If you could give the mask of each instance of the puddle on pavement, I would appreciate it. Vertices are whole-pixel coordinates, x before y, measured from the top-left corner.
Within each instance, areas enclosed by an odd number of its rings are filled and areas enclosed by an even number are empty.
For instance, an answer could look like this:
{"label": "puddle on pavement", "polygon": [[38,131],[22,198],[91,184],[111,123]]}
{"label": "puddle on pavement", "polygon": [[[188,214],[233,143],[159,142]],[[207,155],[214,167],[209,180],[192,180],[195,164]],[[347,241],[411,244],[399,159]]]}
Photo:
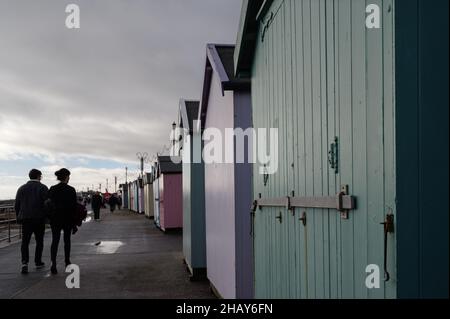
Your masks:
{"label": "puddle on pavement", "polygon": [[94,243],[94,247],[95,245],[97,249],[97,253],[102,254],[114,254],[120,247],[124,245],[124,243],[120,241],[100,241],[102,242],[98,242]]}

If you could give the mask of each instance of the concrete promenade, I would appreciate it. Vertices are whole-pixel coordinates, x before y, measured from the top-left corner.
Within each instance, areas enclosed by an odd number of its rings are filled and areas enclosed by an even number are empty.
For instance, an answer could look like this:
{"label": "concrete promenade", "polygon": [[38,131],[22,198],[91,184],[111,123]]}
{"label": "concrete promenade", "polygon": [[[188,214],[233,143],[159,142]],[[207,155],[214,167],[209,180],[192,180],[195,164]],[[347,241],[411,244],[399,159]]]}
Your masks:
{"label": "concrete promenade", "polygon": [[[29,266],[29,275],[20,275],[20,241],[0,249],[0,298],[101,298],[145,298],[192,299],[213,298],[207,282],[190,282],[188,274],[183,263],[181,234],[164,234],[155,227],[153,222],[140,215],[125,211],[117,211],[113,215],[103,209],[101,222],[89,221],[82,226],[77,234],[72,237],[72,247],[71,262],[80,266],[80,289],[68,289],[65,284],[67,275],[64,271],[64,257],[63,240],[61,239],[58,255],[58,275],[54,276],[50,275],[50,254],[51,232],[46,232],[43,262],[47,263],[44,269],[36,270],[32,262]],[[30,261],[34,261],[34,237],[30,246]]]}

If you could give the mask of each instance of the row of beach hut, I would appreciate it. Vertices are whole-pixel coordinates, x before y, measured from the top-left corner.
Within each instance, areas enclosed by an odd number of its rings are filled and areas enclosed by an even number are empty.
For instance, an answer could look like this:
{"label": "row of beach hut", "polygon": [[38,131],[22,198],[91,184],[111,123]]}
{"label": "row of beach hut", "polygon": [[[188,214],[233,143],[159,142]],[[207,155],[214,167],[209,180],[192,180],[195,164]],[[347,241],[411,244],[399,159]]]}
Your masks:
{"label": "row of beach hut", "polygon": [[[448,181],[437,176],[448,176],[448,155],[438,153],[439,147],[448,148],[448,134],[436,134],[435,126],[448,127],[448,102],[435,85],[423,80],[421,70],[437,65],[434,83],[446,92],[448,83],[448,51],[433,52],[428,44],[448,41],[448,29],[436,27],[431,14],[448,12],[448,1],[438,1],[428,6],[417,0],[373,0],[380,9],[382,28],[369,30],[366,25],[366,2],[357,0],[244,0],[237,45],[207,44],[201,100],[180,100],[177,126],[186,134],[177,141],[183,161],[178,164],[162,155],[143,178],[126,186],[128,208],[144,213],[164,231],[183,228],[183,256],[193,279],[206,276],[216,294],[224,298],[363,298],[448,297]],[[193,159],[205,145],[201,134],[211,127],[225,134],[225,129],[276,128],[279,133],[279,168],[274,174],[261,174],[260,166],[249,163],[206,163]],[[379,270],[381,279],[373,285],[366,284],[372,269]],[[422,188],[418,183],[420,176],[434,176],[432,185]],[[418,88],[422,93],[416,96],[409,95]],[[413,198],[422,200],[413,204]]]}
{"label": "row of beach hut", "polygon": [[180,137],[176,140],[179,152],[177,157],[165,156],[158,156],[149,173],[144,174],[143,178],[122,186],[124,196],[128,198],[124,207],[147,216],[164,232],[183,229],[183,249],[185,262],[191,274],[191,280],[208,279],[214,292],[219,296],[226,298],[253,298],[252,247],[250,206],[252,202],[251,184],[252,180],[252,163],[236,164],[205,164],[201,156],[203,147],[202,132],[208,128],[215,128],[224,133],[226,128],[251,128],[251,104],[249,79],[237,79],[234,75],[234,46],[209,44],[207,48],[204,83],[201,101],[180,99],[177,127],[181,128]]}

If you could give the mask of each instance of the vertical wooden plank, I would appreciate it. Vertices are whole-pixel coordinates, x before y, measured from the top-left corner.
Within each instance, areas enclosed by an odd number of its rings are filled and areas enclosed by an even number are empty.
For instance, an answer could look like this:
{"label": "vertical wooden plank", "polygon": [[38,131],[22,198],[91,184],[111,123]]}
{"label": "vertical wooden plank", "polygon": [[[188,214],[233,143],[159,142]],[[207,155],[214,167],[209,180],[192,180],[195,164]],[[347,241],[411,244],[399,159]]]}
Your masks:
{"label": "vertical wooden plank", "polygon": [[[383,66],[384,74],[383,78],[384,88],[384,148],[385,177],[384,192],[384,205],[386,209],[392,208],[394,215],[396,212],[396,190],[395,181],[396,177],[395,168],[395,108],[394,100],[395,98],[394,75],[395,70],[394,59],[394,0],[383,0],[383,47],[384,57]],[[396,298],[396,284],[397,280],[396,267],[396,245],[395,234],[389,234],[388,259],[388,266],[390,269],[391,281],[385,283],[385,298]]]}
{"label": "vertical wooden plank", "polygon": [[367,203],[367,151],[366,147],[367,135],[366,129],[367,125],[366,106],[366,65],[365,12],[366,5],[364,1],[353,1],[352,10],[352,72],[353,128],[353,178],[352,193],[358,197],[358,204],[360,209],[352,214],[355,227],[354,240],[355,298],[367,298],[368,291],[365,285],[365,280],[366,276],[365,269],[368,264],[367,251],[368,246],[367,235],[367,212],[365,203]]}
{"label": "vertical wooden plank", "polygon": [[[267,120],[266,127],[273,127],[273,122],[274,112],[276,112],[274,107],[275,103],[274,96],[275,70],[273,60],[273,45],[271,41],[266,41],[267,49],[267,55],[266,60],[267,66],[268,88],[268,97],[266,105],[266,109],[268,117]],[[276,295],[276,282],[277,278],[275,277],[276,271],[274,261],[275,256],[274,247],[274,242],[275,238],[273,235],[273,209],[267,209],[266,222],[269,234],[270,234],[269,241],[270,252],[269,257],[269,266],[268,272],[270,280],[269,289],[269,296],[273,299]],[[265,187],[265,191],[266,197],[270,197],[274,189],[273,181],[271,181],[272,177],[269,177],[269,181],[267,187]]]}
{"label": "vertical wooden plank", "polygon": [[[262,44],[265,48],[265,72],[264,74],[266,86],[265,91],[266,98],[264,100],[264,113],[265,119],[263,128],[271,127],[272,123],[272,115],[273,109],[269,106],[273,104],[272,96],[273,76],[269,76],[269,74],[273,74],[273,64],[269,63],[271,60],[271,56],[272,48],[270,42],[266,42]],[[272,263],[273,257],[272,255],[273,251],[272,244],[273,246],[271,215],[271,210],[267,209],[264,213],[265,232],[269,235],[267,239],[267,243],[266,272],[266,278],[268,279],[266,297],[273,297],[274,285],[273,283],[274,279],[272,273],[274,268]],[[262,186],[262,193],[264,197],[270,197],[271,183],[269,183],[268,187]],[[261,41],[261,37],[259,37],[257,41]]]}
{"label": "vertical wooden plank", "polygon": [[419,117],[420,121],[417,128],[411,127],[411,131],[418,128],[419,134],[418,138],[419,150],[418,154],[419,164],[417,175],[419,182],[419,189],[420,199],[418,208],[419,212],[420,252],[420,278],[420,298],[449,298],[449,203],[448,197],[449,189],[449,154],[448,150],[449,140],[449,96],[448,92],[449,80],[449,21],[448,17],[449,7],[449,1],[441,0],[430,3],[419,1],[418,5],[419,25],[418,31],[419,55],[418,65],[419,69],[418,81],[419,89]]}
{"label": "vertical wooden plank", "polygon": [[[261,48],[257,46],[258,48],[255,52],[255,63],[253,68],[251,77],[253,85],[252,96],[252,107],[253,127],[257,129],[259,121],[257,115],[258,111],[261,107],[261,87],[262,77],[260,77],[261,53],[262,52]],[[259,217],[256,213],[253,219],[253,229],[252,238],[254,259],[253,257],[254,281],[254,294],[255,298],[260,298],[260,287],[261,269],[263,266],[260,259],[261,254],[259,253],[261,248],[260,246],[263,241],[259,240],[260,226],[261,225]],[[259,187],[257,171],[257,165],[253,165],[253,198],[256,198],[259,191]],[[253,142],[257,145],[257,140]],[[257,153],[253,155],[257,157]]]}
{"label": "vertical wooden plank", "polygon": [[[288,161],[287,163],[288,191],[295,191],[294,137],[294,131],[295,127],[294,122],[294,72],[295,68],[293,54],[295,41],[294,40],[295,30],[293,26],[294,13],[293,0],[289,0],[284,2],[285,20],[284,26],[286,35],[285,56],[286,61],[285,66],[285,82],[287,113],[286,119],[287,123],[286,127],[287,131],[287,153]],[[296,256],[296,242],[295,238],[296,228],[296,219],[295,214],[287,213],[287,256],[288,292],[287,297],[292,299],[297,297],[296,291],[297,281]]]}
{"label": "vertical wooden plank", "polygon": [[418,30],[419,8],[419,0],[395,0],[395,46],[396,50],[395,67],[395,81],[396,91],[395,98],[396,110],[395,114],[396,118],[395,128],[396,142],[396,161],[398,165],[396,171],[397,176],[396,195],[397,199],[396,234],[397,244],[399,248],[397,256],[398,283],[397,296],[401,298],[420,298],[420,260],[419,207],[420,203],[419,196],[419,181],[418,177],[419,159],[417,155],[419,151],[419,130],[417,126],[419,122],[419,93],[418,89],[419,73],[419,54],[418,50],[419,44]]}
{"label": "vertical wooden plank", "polygon": [[[313,159],[313,136],[313,128],[312,124],[313,120],[312,107],[313,100],[312,93],[312,56],[311,47],[312,43],[311,28],[311,0],[307,0],[303,2],[304,53],[305,57],[304,58],[305,110],[305,151],[306,173],[305,179],[306,185],[306,195],[313,196],[314,188]],[[307,226],[308,234],[307,243],[308,255],[307,259],[308,279],[308,291],[307,298],[316,298],[315,285],[315,252],[314,241],[315,215],[311,210],[308,215],[308,219],[309,221]]]}
{"label": "vertical wooden plank", "polygon": [[[270,281],[268,270],[268,262],[270,259],[270,250],[268,250],[269,241],[265,214],[258,209],[255,213],[255,232],[254,236],[255,248],[255,298],[265,298],[267,291],[267,285]],[[267,116],[266,108],[267,98],[267,79],[266,75],[267,71],[266,58],[266,46],[258,41],[257,44],[256,59],[253,77],[254,81],[259,81],[252,91],[259,101],[253,101],[253,112],[254,126],[256,129],[262,126]],[[254,165],[254,197],[258,198],[259,194],[263,192],[261,177],[259,170],[258,165]]]}
{"label": "vertical wooden plank", "polygon": [[[334,11],[335,47],[335,104],[336,102],[335,111],[335,136],[340,135],[340,120],[341,94],[340,77],[341,71],[340,58],[341,54],[340,49],[340,44],[342,37],[340,33],[341,28],[340,23],[341,19],[340,14],[340,0],[334,0]],[[342,251],[341,220],[337,213],[334,217],[336,228],[336,238],[337,246],[336,244],[337,263],[337,276],[338,274],[337,282],[338,298],[342,298],[343,294],[342,261]],[[335,180],[335,192],[337,192],[340,186],[341,180],[340,174],[337,174]]]}
{"label": "vertical wooden plank", "polygon": [[[275,197],[284,195],[287,181],[286,178],[286,124],[285,120],[286,112],[286,106],[284,103],[284,59],[284,55],[283,51],[284,47],[284,36],[283,31],[284,27],[283,18],[283,6],[276,14],[275,21],[273,24],[275,52],[277,81],[276,92],[276,104],[277,108],[276,121],[279,132],[279,151],[281,159],[278,171],[276,175],[276,183],[277,191],[271,195]],[[281,223],[275,219],[276,230],[277,234],[277,265],[278,269],[277,273],[278,277],[278,298],[284,298],[286,287],[286,278],[285,233],[284,229],[286,224],[286,216],[281,208],[275,211],[276,216],[281,215],[283,219]]]}
{"label": "vertical wooden plank", "polygon": [[[278,100],[279,72],[279,65],[277,57],[277,40],[279,40],[275,33],[276,27],[276,22],[273,22],[267,33],[267,41],[270,43],[271,49],[269,60],[273,71],[271,72],[273,80],[271,89],[272,99],[273,103],[267,106],[271,109],[271,127],[279,129],[279,121],[280,105]],[[273,298],[280,298],[280,271],[279,267],[280,257],[279,259],[280,253],[278,227],[276,221],[277,209],[271,208],[271,217],[269,221],[271,225],[272,237],[272,262]],[[280,166],[277,173],[269,178],[273,181],[269,181],[270,187],[270,192],[269,199],[279,192],[278,180],[281,168]],[[280,143],[279,147],[281,148],[282,139],[280,138]],[[282,162],[282,156],[280,152],[280,157]]]}
{"label": "vertical wooden plank", "polygon": [[[280,195],[287,196],[290,188],[289,184],[290,180],[288,173],[289,162],[288,153],[289,146],[288,142],[288,127],[289,129],[288,116],[289,112],[288,107],[286,90],[287,86],[286,76],[287,72],[286,61],[286,48],[287,36],[285,30],[286,11],[285,6],[286,2],[283,1],[276,18],[279,22],[277,35],[280,41],[278,48],[280,80],[279,94],[280,108],[280,123],[279,128],[282,132],[282,151],[283,157],[282,170],[279,181]],[[281,281],[281,298],[288,298],[290,281],[289,283],[288,258],[288,240],[289,236],[288,231],[288,224],[289,220],[285,209],[280,210],[283,218],[280,224],[280,235],[281,239],[280,244],[281,245],[280,250],[281,254],[280,259]]]}
{"label": "vertical wooden plank", "polygon": [[[303,16],[304,12],[303,8],[305,0],[294,0],[295,6],[295,10],[296,56],[297,63],[295,71],[297,99],[296,116],[296,127],[297,131],[296,138],[297,151],[296,160],[295,171],[298,176],[296,186],[296,190],[299,196],[306,196],[306,167],[305,144],[305,80],[304,65],[305,61],[304,48],[304,37]],[[300,298],[307,298],[307,269],[306,246],[305,227],[299,224],[296,236],[297,248],[296,246],[297,256],[296,260],[299,278],[298,282],[297,293]],[[301,209],[298,214],[302,213]]]}
{"label": "vertical wooden plank", "polygon": [[[297,59],[297,52],[296,7],[296,0],[289,0],[289,8],[290,16],[289,23],[291,47],[290,51],[291,77],[291,116],[292,146],[291,150],[292,164],[292,188],[297,194],[298,190],[298,177],[297,173],[298,167],[298,125],[296,124],[298,119],[298,110],[297,75],[296,73],[298,60]],[[301,269],[297,262],[298,258],[298,244],[297,234],[299,230],[299,227],[297,223],[297,217],[298,212],[294,212],[294,216],[292,216],[289,240],[291,245],[289,250],[292,275],[292,283],[290,289],[290,294],[293,299],[297,299],[301,297],[299,293],[301,282]]]}
{"label": "vertical wooden plank", "polygon": [[[322,139],[321,96],[321,56],[320,29],[320,1],[311,1],[311,36],[312,78],[312,133],[311,137],[312,143],[312,194],[315,196],[322,196],[322,169],[321,165]],[[315,269],[314,273],[315,277],[315,298],[324,298],[325,293],[324,288],[324,268],[323,214],[323,210],[319,209],[312,210],[314,218],[313,239],[314,237],[314,255]]]}
{"label": "vertical wooden plank", "polygon": [[[321,178],[322,184],[321,195],[328,195],[328,173],[328,160],[327,156],[328,152],[328,125],[327,102],[327,43],[326,20],[326,0],[320,0],[320,36],[321,80],[321,162]],[[329,210],[322,210],[323,248],[323,274],[324,294],[323,298],[330,298],[330,245],[329,234]]]}
{"label": "vertical wooden plank", "polygon": [[[267,75],[266,73],[267,81],[267,98],[265,101],[265,110],[267,113],[266,126],[271,127],[272,123],[273,113],[273,109],[269,107],[269,106],[274,104],[273,97],[273,84],[274,80],[273,71],[273,65],[267,61],[271,61],[272,55],[272,45],[269,41],[265,41],[263,46],[266,46],[266,53]],[[268,292],[268,297],[272,297],[274,292],[274,282],[273,271],[274,267],[273,262],[273,247],[272,228],[273,224],[270,222],[272,213],[271,209],[263,209],[263,213],[265,218],[266,230],[268,236],[268,241],[267,250],[268,254],[267,267],[267,275],[269,279]],[[271,195],[272,183],[269,183],[267,187],[263,187],[263,196],[267,197]],[[267,74],[272,74],[272,76],[268,77]],[[259,37],[258,41],[261,41]]]}
{"label": "vertical wooden plank", "polygon": [[[273,94],[274,104],[271,106],[274,108],[273,119],[273,127],[279,129],[279,145],[280,165],[276,174],[272,177],[273,187],[270,197],[275,197],[280,191],[280,177],[283,172],[283,166],[281,163],[283,160],[283,131],[280,130],[280,119],[282,110],[282,106],[280,102],[280,88],[281,84],[280,73],[280,60],[279,51],[280,39],[278,33],[279,23],[279,19],[276,19],[269,28],[270,32],[267,40],[271,42],[272,46],[272,55],[274,70],[274,80]],[[273,209],[273,217],[272,221],[274,236],[274,259],[275,283],[276,289],[275,298],[281,298],[282,294],[281,293],[282,287],[281,283],[282,273],[280,261],[281,261],[281,249],[279,224],[277,222],[276,217],[278,214],[278,209]]]}
{"label": "vertical wooden plank", "polygon": [[[336,94],[335,67],[336,69],[335,56],[335,24],[334,20],[335,12],[335,5],[334,0],[326,0],[326,13],[327,55],[327,92],[328,130],[326,145],[328,154],[330,141],[336,136],[335,127],[335,116]],[[338,246],[337,235],[336,212],[330,211],[328,212],[329,220],[329,240],[330,262],[330,298],[338,298],[338,261],[337,246]],[[336,188],[336,176],[327,163],[328,181],[328,194],[335,194]]]}
{"label": "vertical wooden plank", "polygon": [[[367,167],[368,171],[367,180],[368,190],[367,194],[368,230],[368,262],[371,264],[376,264],[383,268],[383,227],[379,224],[384,221],[384,216],[387,210],[384,206],[384,157],[383,153],[384,149],[383,140],[383,85],[383,31],[380,29],[366,29],[367,61],[367,115],[368,119],[367,124]],[[371,289],[369,292],[369,298],[384,298],[384,289]],[[382,9],[382,0],[374,0],[370,2],[376,4]]]}
{"label": "vertical wooden plank", "polygon": [[[340,184],[352,185],[352,119],[352,106],[351,85],[352,81],[351,66],[352,57],[351,50],[351,6],[352,2],[349,0],[341,0],[339,3],[339,65],[339,89],[340,99],[339,104],[340,111],[339,115],[340,119],[339,138],[340,178]],[[353,215],[349,220],[341,221],[341,236],[342,240],[341,244],[342,264],[342,298],[354,298],[354,284],[353,245]]]}

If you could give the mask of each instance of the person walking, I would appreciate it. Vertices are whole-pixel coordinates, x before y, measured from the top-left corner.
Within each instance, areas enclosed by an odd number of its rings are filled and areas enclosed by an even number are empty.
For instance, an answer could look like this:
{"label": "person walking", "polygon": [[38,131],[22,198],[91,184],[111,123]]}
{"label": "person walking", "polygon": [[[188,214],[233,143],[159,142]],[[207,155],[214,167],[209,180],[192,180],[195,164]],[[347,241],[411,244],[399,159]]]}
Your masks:
{"label": "person walking", "polygon": [[42,254],[44,245],[45,225],[46,214],[45,213],[44,204],[48,194],[48,188],[40,182],[42,178],[42,173],[36,169],[32,169],[29,173],[30,180],[24,185],[19,188],[16,195],[15,204],[15,210],[18,223],[22,225],[22,230],[21,257],[22,261],[21,274],[28,274],[29,252],[29,246],[33,233],[35,238],[36,244],[35,254],[34,258],[35,264],[38,269],[44,267],[45,265],[42,261]]}
{"label": "person walking", "polygon": [[103,204],[103,199],[99,192],[97,192],[93,195],[92,199],[92,203],[91,206],[93,210],[94,214],[94,220],[98,221],[100,218],[100,210]]}
{"label": "person walking", "polygon": [[123,205],[122,200],[122,196],[118,196],[117,199],[118,209],[121,210],[122,208],[122,203]]}
{"label": "person walking", "polygon": [[71,235],[77,231],[77,228],[74,223],[77,207],[77,197],[75,189],[68,185],[70,178],[70,171],[64,168],[54,173],[60,183],[50,188],[48,196],[54,207],[54,211],[50,219],[52,231],[51,258],[51,274],[57,274],[57,263],[56,261],[59,243],[62,230],[64,233],[64,243],[65,263],[66,267],[71,264],[70,258],[71,246]]}
{"label": "person walking", "polygon": [[118,195],[114,194],[109,198],[109,202],[108,203],[110,207],[110,212],[113,213],[115,211],[116,207],[117,203],[118,204],[117,196]]}

